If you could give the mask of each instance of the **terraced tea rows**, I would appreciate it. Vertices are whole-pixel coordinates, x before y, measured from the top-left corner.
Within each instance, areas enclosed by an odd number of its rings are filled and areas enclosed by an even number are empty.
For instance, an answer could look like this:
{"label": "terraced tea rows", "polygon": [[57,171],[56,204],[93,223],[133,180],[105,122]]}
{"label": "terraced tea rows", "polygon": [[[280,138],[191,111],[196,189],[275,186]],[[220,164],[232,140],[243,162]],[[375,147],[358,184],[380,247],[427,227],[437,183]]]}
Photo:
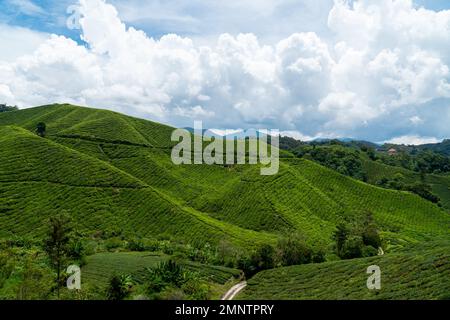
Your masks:
{"label": "terraced tea rows", "polygon": [[[386,300],[393,299],[450,299],[450,242],[439,243],[430,243],[417,250],[409,250],[404,252],[369,258],[281,268],[261,272],[248,281],[246,289],[236,299],[278,299],[287,300],[324,299],[339,300],[372,299]],[[369,276],[366,272],[370,265],[378,265],[381,270],[381,290],[368,290],[366,283]]]}
{"label": "terraced tea rows", "polygon": [[[113,274],[126,274],[131,275],[136,282],[141,283],[145,280],[146,269],[154,267],[163,261],[166,261],[172,257],[160,253],[144,252],[118,252],[116,253],[99,253],[92,256],[88,257],[86,266],[82,268],[83,281],[86,281],[87,284],[103,288],[107,286],[109,280]],[[228,281],[234,278],[239,278],[242,273],[238,270],[224,267],[207,265],[186,261],[178,262],[186,269],[199,274],[203,279],[220,284],[224,284]]]}
{"label": "terraced tea rows", "polygon": [[[399,174],[405,183],[414,183],[422,180],[420,173],[415,172],[399,167],[390,166],[374,161],[367,160],[363,162],[364,168],[367,173],[369,183],[375,184],[384,178],[392,179]],[[433,192],[435,194],[440,198],[442,206],[448,211],[450,211],[450,176],[427,174],[425,177],[425,183],[430,184]]]}
{"label": "terraced tea rows", "polygon": [[[245,165],[224,166],[218,165],[173,165],[170,156],[170,136],[172,128],[151,122],[121,115],[113,112],[65,105],[48,106],[0,114],[0,158],[0,235],[38,235],[42,233],[46,218],[64,210],[70,213],[85,232],[92,233],[109,229],[120,229],[126,234],[152,237],[166,235],[188,242],[218,242],[222,239],[227,239],[236,246],[248,248],[264,243],[274,243],[279,236],[298,231],[306,235],[309,242],[322,245],[329,245],[337,223],[372,212],[382,231],[398,238],[412,240],[428,239],[433,236],[449,237],[450,215],[431,203],[409,193],[385,190],[356,181],[308,161],[286,157],[281,160],[279,175],[261,177],[259,166]],[[46,122],[47,138],[41,138],[32,133],[38,121]]]}

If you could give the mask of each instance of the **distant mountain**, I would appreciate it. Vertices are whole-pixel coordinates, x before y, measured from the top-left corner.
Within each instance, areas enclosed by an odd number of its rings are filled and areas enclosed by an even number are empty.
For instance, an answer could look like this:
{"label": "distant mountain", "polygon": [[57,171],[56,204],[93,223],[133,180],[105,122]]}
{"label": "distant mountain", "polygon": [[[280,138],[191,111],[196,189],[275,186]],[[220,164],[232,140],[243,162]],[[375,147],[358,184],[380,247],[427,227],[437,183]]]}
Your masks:
{"label": "distant mountain", "polygon": [[450,139],[447,139],[443,141],[444,142],[433,144],[427,144],[418,146],[416,147],[420,150],[430,150],[439,153],[449,156],[450,156]]}

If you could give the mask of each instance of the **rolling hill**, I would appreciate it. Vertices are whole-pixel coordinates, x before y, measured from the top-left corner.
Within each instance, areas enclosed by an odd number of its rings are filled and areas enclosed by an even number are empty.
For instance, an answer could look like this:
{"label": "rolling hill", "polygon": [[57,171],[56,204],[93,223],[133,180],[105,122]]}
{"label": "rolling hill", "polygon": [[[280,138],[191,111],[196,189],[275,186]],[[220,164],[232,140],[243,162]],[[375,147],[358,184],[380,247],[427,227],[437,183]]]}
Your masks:
{"label": "rolling hill", "polygon": [[[175,166],[171,161],[170,152],[174,143],[170,141],[171,127],[107,111],[67,105],[51,105],[0,114],[0,236],[7,237],[13,234],[32,237],[42,235],[46,217],[61,211],[69,212],[83,231],[89,233],[118,228],[127,234],[150,237],[165,235],[184,241],[216,244],[225,239],[237,247],[251,248],[263,243],[274,243],[280,235],[296,232],[304,233],[311,244],[323,246],[330,244],[333,231],[339,222],[371,212],[380,228],[392,237],[413,242],[424,239],[449,237],[450,215],[436,206],[410,193],[381,189],[344,176],[307,160],[290,158],[282,159],[279,174],[272,176],[260,176],[259,166],[247,165],[224,166],[190,165]],[[38,122],[45,122],[47,129],[46,138],[41,138],[33,133]]]}
{"label": "rolling hill", "polygon": [[[241,299],[262,299],[303,300],[307,299],[346,300],[364,299],[373,300],[385,300],[400,299],[404,300],[439,299],[450,299],[450,243],[433,242],[412,247],[407,250],[390,255],[368,258],[280,268],[261,272],[248,281],[248,287],[236,298]],[[370,265],[379,265],[381,272],[381,290],[368,290],[366,282],[369,275],[365,272]]]}
{"label": "rolling hill", "polygon": [[[366,159],[363,163],[363,167],[367,173],[368,183],[375,184],[383,178],[391,178],[399,174],[401,175],[406,183],[413,183],[421,180],[421,174],[401,167],[387,165],[382,163]],[[428,184],[432,187],[432,192],[438,196],[444,209],[450,211],[450,175],[425,174],[424,178],[424,182]]]}

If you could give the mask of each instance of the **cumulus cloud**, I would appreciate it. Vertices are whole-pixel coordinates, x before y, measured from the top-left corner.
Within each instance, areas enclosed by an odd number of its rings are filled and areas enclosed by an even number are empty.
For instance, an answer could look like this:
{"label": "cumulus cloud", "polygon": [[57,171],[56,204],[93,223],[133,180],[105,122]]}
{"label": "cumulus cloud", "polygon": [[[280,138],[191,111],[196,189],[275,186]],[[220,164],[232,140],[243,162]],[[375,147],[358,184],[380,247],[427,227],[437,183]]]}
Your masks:
{"label": "cumulus cloud", "polygon": [[[69,102],[111,109],[184,127],[192,125],[192,119],[203,120],[206,127],[231,128],[276,128],[302,139],[317,137],[355,137],[381,141],[392,137],[449,136],[450,127],[431,125],[438,103],[447,108],[450,104],[450,11],[437,12],[415,7],[411,0],[366,0],[352,1],[336,0],[328,18],[328,28],[333,34],[332,40],[323,38],[312,32],[295,33],[273,44],[262,44],[256,35],[250,33],[237,35],[221,34],[213,45],[199,45],[192,39],[170,33],[156,40],[142,31],[125,25],[120,19],[117,9],[103,0],[80,0],[82,45],[66,37],[53,35],[32,52],[12,61],[0,62],[0,99],[25,107],[52,102]],[[450,114],[442,113],[440,121],[449,123]],[[428,123],[427,132],[422,132]]]}
{"label": "cumulus cloud", "polygon": [[5,25],[0,23],[0,43],[5,44],[2,50],[0,50],[0,62],[3,61],[12,62],[18,58],[16,57],[22,56],[27,54],[31,54],[44,42],[49,38],[49,35],[44,33],[32,31],[28,29],[20,27],[14,26]]}
{"label": "cumulus cloud", "polygon": [[396,137],[385,142],[388,143],[403,145],[416,145],[431,144],[438,143],[442,141],[435,138],[429,137],[422,137],[415,135],[408,135],[406,136]]}

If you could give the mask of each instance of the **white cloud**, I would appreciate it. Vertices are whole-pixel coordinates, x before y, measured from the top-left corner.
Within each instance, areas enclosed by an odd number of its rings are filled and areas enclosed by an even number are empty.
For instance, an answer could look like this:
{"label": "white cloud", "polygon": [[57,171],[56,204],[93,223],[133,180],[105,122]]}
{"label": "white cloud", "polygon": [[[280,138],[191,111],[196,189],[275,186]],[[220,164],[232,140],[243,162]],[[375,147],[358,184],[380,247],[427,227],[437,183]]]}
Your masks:
{"label": "white cloud", "polygon": [[[53,36],[48,40],[40,39],[40,48],[23,50],[27,56],[0,64],[0,97],[10,103],[25,106],[65,101],[111,109],[170,123],[181,127],[192,126],[192,118],[204,120],[206,127],[250,128],[278,128],[304,139],[323,136],[352,136],[379,141],[395,136],[429,136],[442,137],[450,134],[449,125],[436,125],[435,113],[437,101],[449,101],[450,94],[450,11],[437,12],[414,7],[410,0],[368,0],[350,1],[336,0],[328,18],[329,32],[333,33],[333,37],[322,37],[313,32],[296,32],[271,44],[264,43],[254,34],[221,34],[214,43],[199,45],[191,38],[168,34],[158,39],[150,37],[142,31],[126,26],[119,18],[118,9],[102,0],[80,0],[83,17],[80,22],[86,47],[62,36]],[[275,15],[280,6],[288,7],[288,0],[266,1],[267,12]],[[438,122],[447,123],[450,119],[450,113],[442,113]],[[226,5],[238,12],[242,5],[236,1]],[[433,127],[423,128],[426,123],[434,123]]]}
{"label": "white cloud", "polygon": [[402,145],[418,145],[429,144],[438,143],[442,141],[436,138],[430,137],[422,137],[415,135],[405,135],[407,136],[402,136],[391,139],[384,142],[387,143]]}
{"label": "white cloud", "polygon": [[199,120],[212,117],[216,114],[214,112],[205,110],[202,106],[198,105],[193,107],[187,108],[182,108],[178,107],[174,109],[174,114],[178,116],[189,118],[196,120]]}
{"label": "white cloud", "polygon": [[412,116],[414,117],[409,118],[410,122],[415,125],[417,125],[423,123],[423,121],[420,117],[416,116]]}
{"label": "white cloud", "polygon": [[[289,137],[293,138],[297,140],[304,141],[312,141],[319,137],[313,137],[305,135],[298,131],[281,131],[280,134],[283,137]],[[322,136],[319,138],[323,138],[323,136]]]}
{"label": "white cloud", "polygon": [[0,43],[5,44],[2,50],[0,50],[0,61],[7,61],[11,62],[15,60],[19,57],[28,54],[32,54],[45,40],[49,38],[49,35],[44,33],[33,31],[25,28],[9,26],[4,24],[0,24]]}
{"label": "white cloud", "polygon": [[12,93],[9,87],[9,86],[3,84],[1,85],[0,86],[0,98],[1,100],[5,100],[12,99],[13,97]]}
{"label": "white cloud", "polygon": [[139,26],[153,35],[172,33],[190,36],[197,43],[213,45],[221,34],[228,33],[235,36],[241,33],[253,33],[264,43],[273,43],[294,33],[311,31],[325,35],[328,31],[326,25],[328,12],[333,5],[333,0],[229,0],[225,1],[207,0],[191,0],[187,1],[173,0],[156,1],[152,0],[111,0],[111,3],[117,7],[122,20],[128,23]]}
{"label": "white cloud", "polygon": [[244,132],[244,130],[240,129],[230,130],[232,129],[208,129],[207,131],[215,135],[220,136],[235,135]]}

